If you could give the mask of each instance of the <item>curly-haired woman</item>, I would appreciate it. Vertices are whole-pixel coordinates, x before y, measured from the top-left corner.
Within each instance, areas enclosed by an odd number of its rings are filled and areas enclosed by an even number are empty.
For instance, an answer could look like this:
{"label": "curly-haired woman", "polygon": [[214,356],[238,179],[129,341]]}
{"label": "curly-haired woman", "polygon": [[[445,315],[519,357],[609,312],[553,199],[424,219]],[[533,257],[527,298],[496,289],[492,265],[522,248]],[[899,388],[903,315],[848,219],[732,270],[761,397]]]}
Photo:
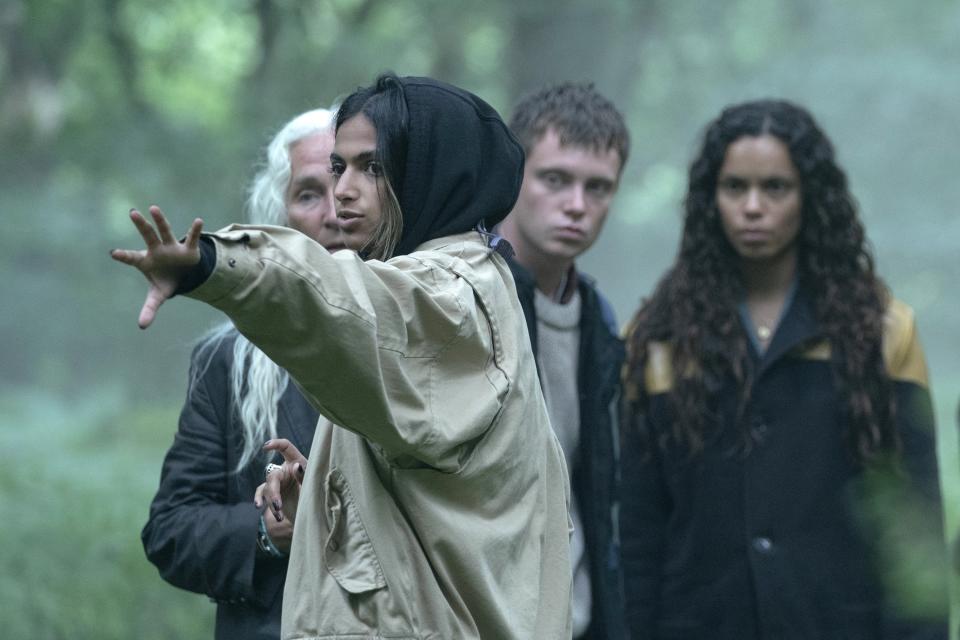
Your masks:
{"label": "curly-haired woman", "polygon": [[[843,169],[837,165],[832,144],[806,110],[785,101],[763,100],[731,106],[708,126],[699,155],[691,164],[682,239],[676,260],[628,328],[628,359],[625,367],[622,532],[629,622],[635,638],[895,638],[946,634],[941,619],[920,621],[940,604],[905,602],[899,595],[911,587],[886,579],[905,574],[893,551],[906,531],[940,532],[933,423],[926,369],[911,309],[891,297],[877,274]],[[889,513],[905,504],[919,517],[890,519]]]}

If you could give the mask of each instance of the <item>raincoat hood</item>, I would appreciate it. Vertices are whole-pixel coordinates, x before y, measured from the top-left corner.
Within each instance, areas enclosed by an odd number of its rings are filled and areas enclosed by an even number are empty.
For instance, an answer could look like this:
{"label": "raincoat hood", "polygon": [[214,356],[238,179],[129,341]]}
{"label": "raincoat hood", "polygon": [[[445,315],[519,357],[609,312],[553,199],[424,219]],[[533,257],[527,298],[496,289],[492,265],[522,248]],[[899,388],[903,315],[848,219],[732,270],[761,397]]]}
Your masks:
{"label": "raincoat hood", "polygon": [[408,111],[408,146],[399,198],[403,219],[402,235],[394,255],[408,254],[425,241],[472,230],[482,221],[488,230],[501,221],[512,209],[518,196],[523,176],[524,154],[522,147],[495,110],[480,98],[462,89],[433,79],[421,77],[400,78]]}

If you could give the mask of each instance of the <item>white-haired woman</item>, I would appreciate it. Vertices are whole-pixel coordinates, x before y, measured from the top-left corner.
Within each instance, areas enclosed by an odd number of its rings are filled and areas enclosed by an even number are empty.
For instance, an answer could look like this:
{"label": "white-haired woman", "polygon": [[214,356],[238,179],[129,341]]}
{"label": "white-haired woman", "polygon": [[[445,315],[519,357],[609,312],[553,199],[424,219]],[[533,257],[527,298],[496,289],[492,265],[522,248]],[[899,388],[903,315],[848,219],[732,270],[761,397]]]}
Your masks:
{"label": "white-haired woman", "polygon": [[[192,354],[188,390],[175,439],[165,458],[159,487],[142,534],[144,549],[165,580],[178,587],[205,594],[217,602],[216,638],[279,638],[282,588],[285,580],[292,525],[277,520],[269,510],[261,515],[252,503],[254,491],[263,478],[263,441],[284,437],[306,451],[311,445],[318,416],[283,370],[226,322],[203,337]],[[318,109],[298,115],[282,128],[267,147],[265,162],[251,184],[246,210],[251,223],[288,226],[305,234],[332,251],[343,247],[334,205],[330,157],[333,146],[333,111]]]}

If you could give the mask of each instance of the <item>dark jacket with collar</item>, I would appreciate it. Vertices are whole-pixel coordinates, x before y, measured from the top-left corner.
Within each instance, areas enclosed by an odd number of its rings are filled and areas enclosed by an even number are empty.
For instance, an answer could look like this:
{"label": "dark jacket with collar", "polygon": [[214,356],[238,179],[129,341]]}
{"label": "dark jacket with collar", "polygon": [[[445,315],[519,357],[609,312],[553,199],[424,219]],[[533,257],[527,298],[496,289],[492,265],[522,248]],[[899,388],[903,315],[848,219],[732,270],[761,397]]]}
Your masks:
{"label": "dark jacket with collar", "polygon": [[[570,471],[572,487],[580,508],[590,572],[592,599],[591,623],[587,634],[589,638],[612,639],[624,638],[622,580],[614,510],[618,469],[615,419],[613,409],[619,393],[619,375],[624,356],[623,344],[617,336],[612,310],[597,290],[591,280],[582,274],[578,274],[578,288],[582,303],[578,381],[581,423],[580,443],[578,461]],[[531,274],[511,258],[509,263],[513,273],[535,356],[537,352],[537,321],[534,303],[535,282]]]}
{"label": "dark jacket with collar", "polygon": [[[228,337],[214,347],[203,344],[195,349],[191,361],[191,380],[196,370],[202,372],[188,395],[180,416],[178,431],[163,463],[159,488],[151,505],[149,519],[141,533],[146,556],[157,567],[163,579],[178,587],[206,595],[217,602],[216,639],[279,639],[281,606],[287,561],[267,557],[256,547],[259,515],[253,504],[254,489],[263,481],[263,463],[255,461],[239,474],[233,472],[242,451],[242,426],[234,408],[230,382],[234,337]],[[309,452],[318,416],[291,382],[279,402],[277,421],[278,437],[289,439],[303,453]]]}
{"label": "dark jacket with collar", "polygon": [[[732,378],[712,396],[713,415],[703,453],[693,456],[674,445],[651,448],[646,458],[632,433],[624,439],[621,526],[628,622],[633,638],[881,640],[907,638],[946,638],[945,620],[911,621],[897,613],[892,592],[880,575],[897,565],[900,587],[925,550],[918,534],[929,534],[927,549],[938,556],[941,526],[932,412],[923,354],[918,343],[911,309],[893,300],[886,317],[883,351],[896,399],[896,421],[902,443],[902,475],[867,472],[853,462],[843,438],[842,408],[830,368],[831,352],[801,291],[787,312],[763,358],[755,357],[755,381],[744,414],[752,435],[752,447],[745,453],[734,423],[738,393]],[[654,443],[672,429],[668,395],[673,383],[668,344],[650,344],[645,383],[649,406],[646,418]]]}

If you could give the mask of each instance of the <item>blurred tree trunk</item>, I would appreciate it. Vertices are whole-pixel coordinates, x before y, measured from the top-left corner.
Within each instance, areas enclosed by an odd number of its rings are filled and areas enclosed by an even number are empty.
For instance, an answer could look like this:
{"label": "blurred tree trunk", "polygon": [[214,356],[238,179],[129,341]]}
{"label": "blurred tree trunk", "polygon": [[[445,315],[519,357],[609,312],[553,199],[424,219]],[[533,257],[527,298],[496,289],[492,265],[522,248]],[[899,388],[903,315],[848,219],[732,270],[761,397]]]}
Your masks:
{"label": "blurred tree trunk", "polygon": [[104,0],[103,10],[106,23],[106,40],[112,52],[120,80],[124,90],[123,94],[134,113],[139,117],[143,117],[151,111],[149,105],[144,99],[137,84],[137,79],[139,72],[138,58],[134,40],[125,28],[122,18],[122,8],[125,0]]}
{"label": "blurred tree trunk", "polygon": [[[451,24],[451,28],[440,30],[435,34],[437,50],[430,72],[431,76],[444,81],[456,84],[460,83],[460,76],[464,74],[465,66],[463,43],[464,26],[452,10],[442,17],[450,22],[440,22],[440,24]],[[464,12],[460,10],[459,15],[463,16]]]}
{"label": "blurred tree trunk", "polygon": [[655,24],[658,0],[624,0],[606,3],[591,3],[580,0],[530,0],[510,4],[511,24],[510,50],[507,57],[511,71],[510,90],[514,99],[545,84],[562,81],[593,81],[600,90],[617,104],[625,108],[640,72],[642,42]]}
{"label": "blurred tree trunk", "polygon": [[251,75],[255,82],[262,86],[274,55],[274,51],[281,25],[281,17],[273,0],[255,0],[254,11],[258,25],[258,38],[260,46],[260,58]]}
{"label": "blurred tree trunk", "polygon": [[6,60],[6,68],[0,70],[3,89],[0,93],[0,135],[21,150],[32,149],[32,153],[19,155],[11,165],[1,168],[15,176],[25,172],[36,176],[46,171],[55,162],[50,149],[65,122],[66,106],[60,85],[67,60],[82,29],[77,27],[82,17],[82,5],[66,4],[59,13],[45,8],[40,1],[9,0],[0,4],[0,60]]}

